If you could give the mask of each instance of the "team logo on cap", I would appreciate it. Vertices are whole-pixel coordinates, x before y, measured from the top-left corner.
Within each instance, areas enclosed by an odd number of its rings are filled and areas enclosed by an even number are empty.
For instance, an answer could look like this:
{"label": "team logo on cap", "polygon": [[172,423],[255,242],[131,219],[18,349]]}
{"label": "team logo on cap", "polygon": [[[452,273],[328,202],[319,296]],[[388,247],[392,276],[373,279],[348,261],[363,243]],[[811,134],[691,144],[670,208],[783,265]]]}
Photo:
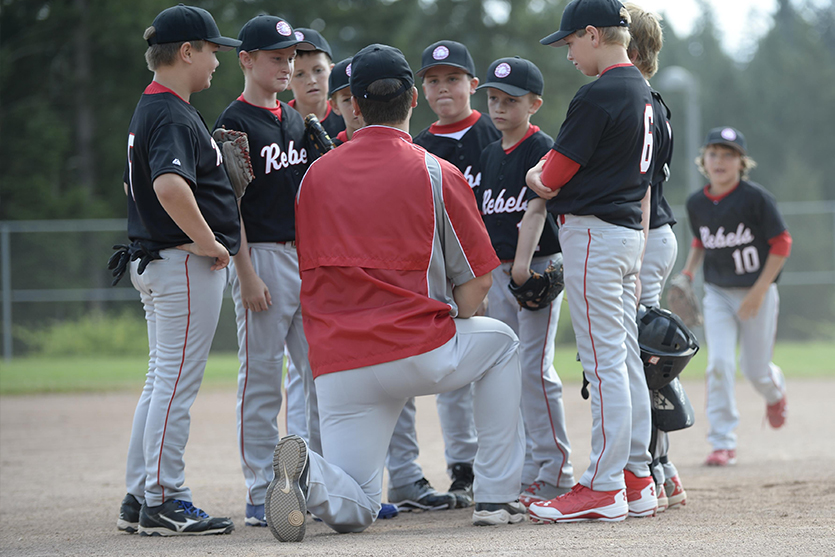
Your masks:
{"label": "team logo on cap", "polygon": [[511,68],[509,64],[505,63],[500,63],[494,71],[495,76],[499,78],[504,78],[511,74]]}
{"label": "team logo on cap", "polygon": [[721,131],[721,135],[723,139],[730,141],[734,141],[737,139],[737,135],[735,131],[730,128],[726,128]]}
{"label": "team logo on cap", "polygon": [[303,41],[304,39],[304,34],[300,31],[295,31],[295,38],[299,41]]}
{"label": "team logo on cap", "polygon": [[348,77],[352,76],[351,75],[352,65],[350,62],[346,67],[345,72]]}
{"label": "team logo on cap", "polygon": [[276,29],[279,34],[286,37],[292,35],[292,30],[290,26],[287,22],[283,21],[279,21],[276,25]]}
{"label": "team logo on cap", "polygon": [[450,53],[449,49],[445,46],[441,45],[434,49],[432,56],[436,60],[442,60],[448,57]]}

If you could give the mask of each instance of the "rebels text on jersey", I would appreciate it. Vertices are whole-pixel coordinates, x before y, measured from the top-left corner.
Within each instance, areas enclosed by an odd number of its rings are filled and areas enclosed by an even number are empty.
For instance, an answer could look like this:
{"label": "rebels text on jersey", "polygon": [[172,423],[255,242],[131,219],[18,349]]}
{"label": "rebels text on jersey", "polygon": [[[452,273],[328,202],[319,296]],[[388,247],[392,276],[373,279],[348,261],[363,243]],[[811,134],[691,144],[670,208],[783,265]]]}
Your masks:
{"label": "rebels text on jersey", "polygon": [[[502,148],[501,139],[489,144],[484,150],[480,159],[482,174],[481,184],[474,190],[481,214],[495,250],[499,258],[504,261],[514,260],[518,239],[518,228],[527,207],[528,199],[536,197],[536,193],[529,194],[525,181],[526,174],[550,149],[554,140],[535,126],[530,126],[528,134],[516,145],[507,151]],[[543,230],[535,256],[546,256],[560,251],[555,227],[549,226],[550,220]]]}
{"label": "rebels text on jersey", "polygon": [[487,145],[502,137],[501,133],[497,130],[488,116],[473,110],[471,115],[462,121],[447,125],[442,125],[433,124],[415,136],[413,141],[431,153],[446,160],[454,165],[462,172],[472,188],[478,187],[482,178],[482,173],[480,165],[480,157],[483,150]]}
{"label": "rebels text on jersey", "polygon": [[631,64],[610,66],[593,82],[581,87],[571,102],[553,149],[581,165],[578,171],[561,189],[558,195],[548,202],[548,210],[555,214],[592,215],[613,224],[637,230],[641,230],[641,200],[645,196],[652,170],[652,98],[649,86],[638,69]]}
{"label": "rebels text on jersey", "polygon": [[285,103],[281,103],[280,120],[272,110],[249,104],[240,97],[226,108],[216,122],[216,128],[221,127],[247,132],[252,162],[255,177],[248,187],[241,201],[241,210],[248,242],[286,242],[295,240],[295,196],[309,163],[308,153],[304,146],[304,123],[302,117]]}
{"label": "rebels text on jersey", "polygon": [[233,255],[237,253],[240,242],[240,223],[233,189],[222,163],[222,155],[199,112],[169,89],[153,81],[141,96],[129,125],[127,160],[123,179],[128,186],[128,233],[131,240],[139,243],[148,250],[162,250],[193,242],[173,220],[161,205],[154,190],[154,180],[164,174],[174,173],[184,178],[191,188],[201,214],[219,242]]}
{"label": "rebels text on jersey", "polygon": [[671,162],[673,151],[673,137],[670,123],[671,113],[660,94],[652,89],[653,109],[653,144],[655,151],[653,158],[653,171],[651,179],[650,221],[649,228],[656,229],[667,224],[672,225],[676,224],[672,209],[663,194],[663,186],[669,175],[669,166]]}
{"label": "rebels text on jersey", "polygon": [[769,240],[782,234],[787,228],[777,206],[774,196],[758,184],[742,180],[733,190],[721,198],[713,198],[708,195],[708,186],[702,191],[694,193],[688,198],[686,206],[696,244],[704,248],[704,279],[706,283],[722,287],[750,287],[755,283],[761,272],[770,251]]}

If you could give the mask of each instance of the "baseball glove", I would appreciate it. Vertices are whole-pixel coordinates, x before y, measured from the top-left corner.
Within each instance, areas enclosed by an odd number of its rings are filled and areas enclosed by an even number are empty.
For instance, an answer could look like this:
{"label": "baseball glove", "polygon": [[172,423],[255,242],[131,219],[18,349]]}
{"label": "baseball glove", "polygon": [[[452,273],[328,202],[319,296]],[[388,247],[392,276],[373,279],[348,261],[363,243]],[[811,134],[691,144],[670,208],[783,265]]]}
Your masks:
{"label": "baseball glove", "polygon": [[254,178],[254,174],[251,162],[248,136],[244,132],[222,128],[217,128],[212,135],[215,141],[221,148],[224,164],[237,198],[240,199],[244,194],[246,188]]}
{"label": "baseball glove", "polygon": [[671,312],[675,314],[689,327],[701,325],[703,321],[702,315],[692,285],[691,281],[685,274],[679,274],[670,281],[667,293],[667,304]]}
{"label": "baseball glove", "polygon": [[309,114],[304,119],[306,127],[305,133],[309,146],[308,152],[316,154],[315,158],[319,157],[331,150],[335,148],[335,144],[322,126],[317,117],[313,114]]}
{"label": "baseball glove", "polygon": [[560,253],[556,260],[550,263],[542,275],[534,271],[523,285],[519,286],[511,279],[508,286],[521,308],[533,311],[548,307],[564,289],[564,279],[562,258]]}

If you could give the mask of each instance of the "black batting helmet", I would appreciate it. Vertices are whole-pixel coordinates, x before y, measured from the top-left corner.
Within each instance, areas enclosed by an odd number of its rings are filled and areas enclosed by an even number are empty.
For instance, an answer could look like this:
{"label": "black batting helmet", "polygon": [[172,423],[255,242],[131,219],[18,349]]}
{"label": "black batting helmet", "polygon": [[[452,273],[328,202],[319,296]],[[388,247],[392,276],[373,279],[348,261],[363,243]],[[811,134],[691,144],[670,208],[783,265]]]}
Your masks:
{"label": "black batting helmet", "polygon": [[698,341],[695,336],[684,324],[678,316],[665,309],[654,307],[646,309],[642,305],[638,312],[638,339],[648,387],[652,390],[659,390],[677,377],[699,349]]}

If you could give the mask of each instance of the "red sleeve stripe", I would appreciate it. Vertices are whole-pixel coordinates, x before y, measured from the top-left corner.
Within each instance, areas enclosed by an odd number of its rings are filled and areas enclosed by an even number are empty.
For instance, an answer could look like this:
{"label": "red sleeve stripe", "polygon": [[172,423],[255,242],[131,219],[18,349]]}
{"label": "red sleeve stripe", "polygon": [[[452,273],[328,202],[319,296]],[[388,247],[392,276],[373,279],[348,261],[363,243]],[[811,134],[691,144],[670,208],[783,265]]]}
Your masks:
{"label": "red sleeve stripe", "polygon": [[694,237],[691,243],[691,247],[700,249],[704,249],[704,247],[700,239],[695,237]]}
{"label": "red sleeve stripe", "polygon": [[547,155],[546,160],[541,177],[543,184],[551,190],[555,190],[564,186],[576,173],[580,169],[580,164],[560,153],[551,149]]}
{"label": "red sleeve stripe", "polygon": [[769,253],[778,256],[787,257],[791,254],[792,238],[787,229],[780,234],[768,240],[770,247]]}

